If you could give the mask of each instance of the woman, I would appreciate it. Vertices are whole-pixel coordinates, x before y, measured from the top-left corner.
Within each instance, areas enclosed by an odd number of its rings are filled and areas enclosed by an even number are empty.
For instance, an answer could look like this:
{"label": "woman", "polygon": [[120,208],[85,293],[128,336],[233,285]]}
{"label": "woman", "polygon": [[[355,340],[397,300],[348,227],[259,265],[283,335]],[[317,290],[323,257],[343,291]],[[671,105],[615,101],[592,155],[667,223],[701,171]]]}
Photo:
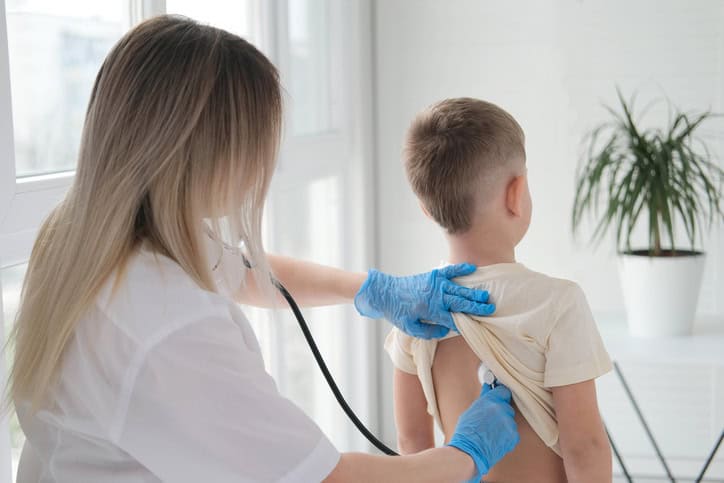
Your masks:
{"label": "woman", "polygon": [[[518,441],[506,388],[486,392],[461,419],[456,439],[448,447],[400,458],[355,454],[339,455],[313,422],[279,393],[263,366],[258,344],[237,302],[267,305],[273,295],[268,275],[272,272],[306,305],[354,302],[363,315],[387,318],[407,332],[422,337],[442,337],[453,326],[447,309],[490,314],[486,294],[458,287],[447,280],[471,271],[464,265],[403,279],[375,272],[355,274],[279,257],[265,257],[260,236],[263,204],[275,164],[282,114],[277,70],[257,49],[234,35],[181,18],[165,16],[147,21],[122,38],[109,54],[96,78],[87,113],[74,185],[40,230],[30,261],[14,336],[16,352],[9,388],[27,439],[20,465],[19,481],[456,481],[479,477]],[[247,271],[236,247],[241,245],[255,269]],[[434,320],[438,325],[424,324],[419,319]]]}

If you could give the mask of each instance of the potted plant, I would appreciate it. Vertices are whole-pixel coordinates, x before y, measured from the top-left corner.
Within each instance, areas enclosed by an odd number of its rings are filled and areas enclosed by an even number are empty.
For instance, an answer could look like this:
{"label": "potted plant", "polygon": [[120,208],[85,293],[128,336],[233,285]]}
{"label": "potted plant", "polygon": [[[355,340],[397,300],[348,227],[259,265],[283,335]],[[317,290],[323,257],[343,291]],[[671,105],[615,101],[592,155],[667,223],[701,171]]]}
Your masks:
{"label": "potted plant", "polygon": [[[705,144],[695,136],[698,128],[713,115],[709,112],[685,113],[670,107],[670,123],[664,128],[643,128],[634,119],[631,102],[627,103],[619,91],[620,112],[606,106],[613,119],[596,127],[585,140],[587,147],[576,176],[577,188],[572,213],[572,225],[574,234],[579,228],[586,213],[596,220],[591,242],[600,241],[609,230],[614,231],[619,257],[619,269],[630,332],[637,336],[686,335],[691,333],[703,273],[705,254],[696,248],[703,232],[724,217],[721,204],[723,171],[713,162]],[[631,243],[638,225],[648,233],[648,246],[634,248]],[[678,242],[683,233],[688,243],[684,250]]]}

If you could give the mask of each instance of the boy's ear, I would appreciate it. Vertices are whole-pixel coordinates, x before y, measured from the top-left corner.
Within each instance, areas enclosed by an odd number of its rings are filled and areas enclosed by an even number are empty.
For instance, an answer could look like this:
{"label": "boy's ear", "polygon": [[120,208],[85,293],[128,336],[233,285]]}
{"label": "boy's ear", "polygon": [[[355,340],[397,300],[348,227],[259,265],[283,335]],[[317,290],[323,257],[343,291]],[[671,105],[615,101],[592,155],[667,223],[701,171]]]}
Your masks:
{"label": "boy's ear", "polygon": [[524,195],[526,184],[524,175],[520,175],[514,177],[508,184],[506,192],[506,208],[510,214],[517,217],[523,215],[523,207]]}
{"label": "boy's ear", "polygon": [[421,209],[427,218],[432,219],[432,217],[427,209],[424,205],[421,200],[418,199],[418,203]]}

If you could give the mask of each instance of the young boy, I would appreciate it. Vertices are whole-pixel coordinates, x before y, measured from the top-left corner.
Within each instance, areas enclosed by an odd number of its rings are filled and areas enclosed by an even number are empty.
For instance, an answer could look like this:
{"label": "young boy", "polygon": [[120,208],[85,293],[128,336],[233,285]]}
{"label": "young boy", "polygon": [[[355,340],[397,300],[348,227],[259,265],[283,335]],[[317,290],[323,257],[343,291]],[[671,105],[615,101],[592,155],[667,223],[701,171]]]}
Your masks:
{"label": "young boy", "polygon": [[405,151],[405,165],[408,178],[425,212],[445,230],[449,246],[448,263],[470,262],[480,267],[475,273],[455,280],[464,286],[487,289],[498,310],[492,317],[474,317],[455,313],[454,319],[459,332],[439,341],[414,339],[394,329],[384,344],[395,366],[394,398],[399,450],[404,454],[414,453],[434,446],[433,420],[438,424],[448,442],[460,415],[480,393],[478,370],[481,364],[512,391],[521,443],[486,475],[483,481],[552,483],[556,482],[611,483],[611,452],[598,410],[594,379],[611,370],[611,364],[581,289],[575,283],[534,272],[515,261],[514,249],[529,228],[532,206],[527,180],[523,130],[510,114],[490,103],[468,98],[443,100],[417,116],[408,132]]}

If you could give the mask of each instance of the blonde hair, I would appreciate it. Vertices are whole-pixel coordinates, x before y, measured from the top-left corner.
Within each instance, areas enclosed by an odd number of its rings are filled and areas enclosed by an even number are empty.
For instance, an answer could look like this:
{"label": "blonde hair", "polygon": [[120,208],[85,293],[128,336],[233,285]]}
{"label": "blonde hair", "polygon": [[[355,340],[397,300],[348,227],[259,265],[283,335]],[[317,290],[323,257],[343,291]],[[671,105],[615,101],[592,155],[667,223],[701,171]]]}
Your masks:
{"label": "blonde hair", "polygon": [[405,167],[409,182],[425,208],[436,221],[451,234],[466,232],[471,226],[474,203],[479,200],[497,179],[502,167],[525,161],[524,133],[520,126],[511,115],[494,104],[473,98],[454,98],[441,101],[419,114],[413,121],[407,133],[404,154]]}
{"label": "blonde hair", "polygon": [[243,244],[256,269],[257,283],[265,284],[269,272],[261,240],[263,205],[274,168],[281,130],[282,104],[277,70],[253,45],[232,34],[179,16],[160,16],[144,22],[125,35],[108,54],[96,78],[87,111],[74,183],[65,197],[42,225],[30,258],[12,339],[16,349],[9,382],[9,398],[30,400],[36,410],[56,378],[64,349],[77,324],[111,275],[122,268],[141,242],[178,263],[204,290],[216,290],[202,246],[205,226],[221,241],[236,246]]}

